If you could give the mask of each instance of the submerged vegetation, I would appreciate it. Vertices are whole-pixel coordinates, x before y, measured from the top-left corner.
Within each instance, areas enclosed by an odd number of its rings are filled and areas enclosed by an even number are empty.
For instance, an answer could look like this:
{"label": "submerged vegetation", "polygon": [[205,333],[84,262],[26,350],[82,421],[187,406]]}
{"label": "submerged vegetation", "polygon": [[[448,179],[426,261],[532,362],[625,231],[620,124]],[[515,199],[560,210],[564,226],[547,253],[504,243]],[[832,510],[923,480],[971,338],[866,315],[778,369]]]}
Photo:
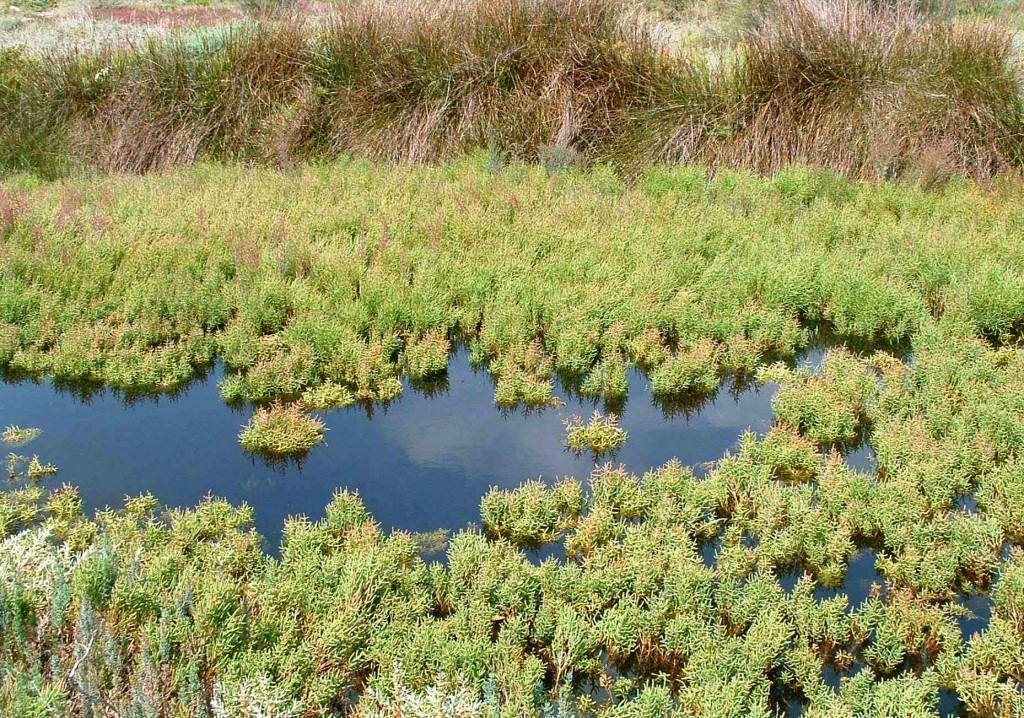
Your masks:
{"label": "submerged vegetation", "polygon": [[433,162],[489,147],[496,162],[506,157],[539,161],[555,170],[582,161],[611,162],[632,172],[653,162],[686,162],[770,172],[795,163],[810,163],[859,177],[909,176],[930,182],[955,172],[985,177],[1005,166],[1019,167],[1024,156],[1024,111],[1009,33],[995,26],[915,13],[910,3],[846,0],[830,3],[783,0],[764,4],[771,16],[746,28],[725,56],[708,56],[697,48],[668,49],[615,0],[474,0],[452,3],[342,3],[326,23],[265,20],[192,36],[154,40],[140,48],[33,54],[12,49],[0,51],[0,168],[60,174],[84,165],[138,172],[213,159],[237,159],[286,166],[309,159],[353,155],[388,161]]}

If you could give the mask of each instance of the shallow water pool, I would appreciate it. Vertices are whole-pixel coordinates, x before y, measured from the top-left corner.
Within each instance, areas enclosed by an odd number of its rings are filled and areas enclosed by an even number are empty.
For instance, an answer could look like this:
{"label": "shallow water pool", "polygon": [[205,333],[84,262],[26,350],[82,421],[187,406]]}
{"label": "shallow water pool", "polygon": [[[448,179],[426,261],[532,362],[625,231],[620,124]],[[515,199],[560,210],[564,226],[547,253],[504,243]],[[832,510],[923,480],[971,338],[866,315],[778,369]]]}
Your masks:
{"label": "shallow water pool", "polygon": [[[513,487],[530,478],[586,477],[597,463],[612,460],[639,472],[676,458],[698,471],[733,447],[744,430],[767,431],[772,423],[771,399],[777,387],[723,383],[715,397],[688,411],[669,411],[652,403],[648,380],[638,371],[631,372],[629,394],[620,419],[630,438],[615,455],[595,461],[593,455],[579,455],[566,448],[562,421],[574,415],[588,416],[598,405],[556,384],[556,394],[566,402],[561,408],[503,411],[494,406],[492,378],[472,367],[465,350],[452,356],[446,384],[427,393],[409,387],[392,405],[372,409],[355,406],[322,414],[328,428],[326,444],[314,448],[301,463],[273,464],[246,453],[237,443],[237,434],[252,410],[228,407],[216,390],[224,372],[219,366],[175,395],[129,399],[109,389],[91,393],[61,388],[49,380],[0,383],[0,423],[42,428],[40,437],[16,451],[59,465],[60,471],[47,485],[65,482],[78,486],[88,509],[122,505],[123,497],[149,491],[168,506],[191,506],[209,494],[254,507],[257,529],[276,547],[284,518],[298,513],[317,519],[337,488],[356,490],[382,527],[422,531],[458,528],[479,520],[479,500],[490,486]],[[853,453],[850,461],[870,469],[870,451]]]}

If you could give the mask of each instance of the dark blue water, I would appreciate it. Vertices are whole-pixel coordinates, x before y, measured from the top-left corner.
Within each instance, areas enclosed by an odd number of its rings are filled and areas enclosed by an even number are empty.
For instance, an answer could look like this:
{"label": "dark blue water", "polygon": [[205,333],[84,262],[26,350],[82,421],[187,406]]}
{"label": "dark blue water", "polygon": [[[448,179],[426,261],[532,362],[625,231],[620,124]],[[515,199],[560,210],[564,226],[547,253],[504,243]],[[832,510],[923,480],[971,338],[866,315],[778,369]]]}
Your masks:
{"label": "dark blue water", "polygon": [[[370,414],[361,406],[323,413],[327,425],[326,444],[314,448],[301,464],[272,465],[243,451],[236,439],[252,410],[231,408],[220,399],[217,387],[223,373],[217,368],[176,395],[128,400],[113,391],[101,390],[90,396],[56,387],[49,381],[0,384],[0,427],[12,424],[43,429],[40,437],[16,451],[59,465],[60,471],[46,485],[73,484],[79,488],[88,509],[122,505],[123,497],[149,491],[167,506],[192,506],[209,494],[237,503],[246,502],[255,509],[257,529],[276,547],[284,518],[300,513],[318,519],[337,488],[356,490],[382,527],[424,532],[442,527],[456,529],[479,520],[479,501],[490,486],[513,487],[530,478],[553,480],[569,474],[584,479],[595,466],[594,458],[567,450],[562,420],[575,414],[588,417],[596,405],[556,387],[566,406],[541,410],[501,412],[493,403],[493,383],[487,373],[474,371],[465,353],[456,354],[450,363],[447,386],[429,397],[408,387],[397,401]],[[630,438],[612,459],[640,472],[675,458],[696,468],[721,457],[747,428],[763,433],[771,427],[773,386],[724,387],[694,412],[668,412],[653,404],[647,380],[634,371],[621,419]]]}

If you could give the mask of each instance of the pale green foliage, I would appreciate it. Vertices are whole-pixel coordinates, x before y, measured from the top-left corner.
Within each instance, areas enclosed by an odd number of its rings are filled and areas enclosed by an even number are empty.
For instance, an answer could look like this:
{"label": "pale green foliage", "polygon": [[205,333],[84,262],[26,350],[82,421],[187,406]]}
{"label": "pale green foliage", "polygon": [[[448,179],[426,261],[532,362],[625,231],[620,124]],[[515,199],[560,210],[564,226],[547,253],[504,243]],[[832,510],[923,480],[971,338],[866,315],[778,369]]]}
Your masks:
{"label": "pale green foliage", "polygon": [[620,427],[618,418],[615,414],[603,415],[597,410],[585,424],[581,417],[575,416],[564,421],[567,446],[576,451],[590,450],[596,455],[612,452],[621,447],[625,442],[628,436],[627,432]]}
{"label": "pale green foliage", "polygon": [[[924,596],[917,576],[906,572],[918,559],[900,552],[903,532],[919,530],[922,515],[892,513],[891,493],[882,481],[852,472],[785,429],[748,437],[704,480],[674,462],[641,478],[609,465],[593,472],[586,494],[577,482],[528,483],[511,492],[493,490],[481,504],[487,537],[463,531],[449,543],[447,567],[425,565],[407,534],[383,535],[354,493],[338,492],[319,523],[293,518],[285,527],[279,560],[264,556],[251,529],[252,511],[213,500],[159,519],[152,497],[133,498],[121,512],[103,512],[87,523],[70,495],[51,505],[43,528],[29,529],[0,542],[0,599],[4,660],[28,669],[20,683],[0,689],[0,707],[61,706],[96,700],[124,711],[141,704],[179,710],[208,701],[214,715],[297,716],[346,705],[362,716],[539,715],[554,701],[586,713],[589,698],[574,693],[579,681],[597,681],[618,698],[601,715],[660,716],[689,708],[703,715],[773,715],[767,696],[775,680],[798,687],[807,698],[809,715],[933,715],[940,685],[951,681],[970,706],[1013,706],[1017,698],[1010,682],[1022,666],[1020,554],[971,565],[999,574],[992,625],[963,646],[950,604]],[[818,598],[818,581],[841,578],[853,538],[877,531],[894,551],[887,596],[850,607],[845,596]],[[821,682],[821,669],[836,653],[860,657],[868,664],[835,694]],[[38,671],[45,647],[56,645],[63,672],[78,664],[74,681],[52,684]],[[568,560],[533,563],[515,546],[534,547],[564,536]],[[772,573],[796,562],[809,571],[787,595]],[[895,672],[903,661],[927,651],[935,667],[921,676]],[[714,566],[700,561],[697,543],[720,533],[724,542]],[[76,549],[65,537],[75,521],[95,527],[93,535]],[[958,539],[947,533],[932,549],[956,548]],[[736,541],[743,532],[759,536],[753,550]],[[200,665],[215,679],[210,689],[197,679]],[[968,534],[966,551],[991,551]],[[940,516],[923,527],[935,533],[946,523]],[[47,615],[42,634],[24,631]]]}
{"label": "pale green foliage", "polygon": [[30,442],[39,436],[41,430],[37,428],[25,428],[14,425],[6,427],[0,435],[0,438],[6,443],[13,446],[18,446]]}
{"label": "pale green foliage", "polygon": [[[226,399],[289,399],[287,421],[260,423],[277,447],[299,447],[324,436],[303,406],[394,399],[406,374],[425,379],[442,372],[450,342],[467,342],[473,361],[491,371],[501,405],[550,403],[556,371],[577,378],[588,393],[614,399],[633,363],[666,395],[714,391],[726,371],[754,372],[774,383],[777,424],[764,434],[749,432],[701,478],[675,461],[639,476],[622,467],[602,466],[587,479],[492,490],[481,500],[482,532],[462,530],[448,542],[446,563],[426,564],[410,534],[383,532],[354,493],[338,492],[319,521],[288,520],[278,557],[264,554],[249,509],[210,499],[194,509],[161,513],[153,496],[86,518],[77,493],[22,483],[28,460],[13,457],[18,483],[0,496],[0,666],[0,713],[7,715],[199,715],[203,711],[327,715],[363,710],[385,715],[478,709],[489,716],[772,716],[778,689],[793,689],[811,716],[932,716],[942,689],[951,690],[978,716],[1012,716],[1021,711],[1024,617],[1021,541],[1024,434],[1020,205],[1015,186],[952,185],[929,193],[885,184],[856,186],[808,172],[783,174],[769,182],[725,171],[653,170],[632,187],[599,170],[549,175],[512,165],[493,177],[469,160],[453,167],[377,168],[343,163],[282,173],[209,166],[163,176],[106,178],[109,197],[89,181],[49,184],[25,193],[26,209],[5,236],[0,262],[0,316],[7,368],[170,386],[217,355],[233,370],[221,387]],[[832,348],[820,372],[774,363],[806,346],[821,321],[862,340],[905,340],[912,356]],[[961,634],[959,597],[991,589],[994,617],[968,641]],[[835,447],[864,437],[876,453],[877,473],[854,471]],[[852,559],[867,555],[875,564],[857,606],[843,590]],[[77,211],[58,211],[75,190],[85,195]],[[109,211],[118,221],[97,230],[88,220]],[[843,673],[838,691],[823,682],[825,668]],[[198,208],[218,206],[200,223]]]}
{"label": "pale green foliage", "polygon": [[[55,182],[8,190],[15,208],[0,264],[0,360],[9,369],[106,382],[134,390],[175,387],[218,356],[232,369],[220,387],[226,400],[265,402],[306,397],[319,406],[348,400],[341,387],[360,400],[389,401],[402,393],[402,373],[422,378],[443,372],[450,343],[464,342],[495,378],[497,404],[550,404],[555,370],[580,376],[583,392],[613,400],[623,398],[632,363],[648,368],[655,392],[666,395],[712,392],[725,371],[751,372],[768,361],[791,356],[809,341],[803,322],[829,322],[856,338],[904,340],[919,330],[937,301],[970,332],[1009,336],[1024,303],[1019,242],[1013,242],[1017,189],[1009,179],[996,202],[970,184],[927,192],[885,184],[856,186],[823,174],[788,169],[770,182],[733,172],[706,173],[695,168],[651,169],[630,187],[603,168],[549,176],[534,167],[512,165],[493,177],[481,159],[466,159],[445,168],[395,168],[344,162],[278,173],[252,168],[201,166],[164,175]],[[827,435],[849,434],[849,411],[818,428]],[[438,210],[449,212],[439,229]]]}
{"label": "pale green foliage", "polygon": [[561,532],[572,527],[578,518],[583,507],[583,497],[580,484],[573,480],[565,480],[550,488],[540,481],[527,482],[511,492],[493,488],[481,500],[481,514],[485,530],[492,536],[506,539],[517,545],[538,546],[555,540]]}
{"label": "pale green foliage", "polygon": [[301,396],[301,402],[306,408],[317,410],[325,410],[343,407],[350,405],[356,401],[354,394],[343,386],[328,381],[320,385],[306,389]]}
{"label": "pale green foliage", "polygon": [[627,364],[621,353],[616,352],[596,363],[582,382],[580,390],[584,395],[596,397],[603,397],[607,400],[620,400],[626,397],[628,391]]}
{"label": "pale green foliage", "polygon": [[443,373],[447,368],[450,345],[443,331],[434,330],[408,345],[406,351],[410,376],[414,379],[422,380]]}
{"label": "pale green foliage", "polygon": [[239,436],[239,443],[248,451],[284,455],[304,453],[323,440],[325,427],[321,420],[304,412],[300,405],[276,403],[270,406],[256,409],[249,421],[243,428]]}
{"label": "pale green foliage", "polygon": [[663,396],[689,392],[697,394],[706,394],[714,391],[718,385],[717,369],[719,365],[720,349],[713,341],[703,340],[691,347],[679,350],[654,370],[651,376],[653,394]]}
{"label": "pale green foliage", "polygon": [[452,687],[444,685],[444,677],[440,675],[440,685],[432,685],[421,691],[410,690],[404,683],[404,675],[399,665],[393,671],[392,684],[387,692],[377,690],[372,686],[362,698],[355,712],[356,718],[481,718],[487,714],[486,705],[475,698],[474,692],[460,686]]}
{"label": "pale green foliage", "polygon": [[778,364],[759,373],[760,381],[777,381],[782,385],[771,402],[779,420],[799,431],[805,436],[820,444],[841,444],[854,442],[865,422],[870,403],[877,391],[875,379],[864,362],[844,349],[833,349],[826,354],[820,374],[807,369],[790,370]]}

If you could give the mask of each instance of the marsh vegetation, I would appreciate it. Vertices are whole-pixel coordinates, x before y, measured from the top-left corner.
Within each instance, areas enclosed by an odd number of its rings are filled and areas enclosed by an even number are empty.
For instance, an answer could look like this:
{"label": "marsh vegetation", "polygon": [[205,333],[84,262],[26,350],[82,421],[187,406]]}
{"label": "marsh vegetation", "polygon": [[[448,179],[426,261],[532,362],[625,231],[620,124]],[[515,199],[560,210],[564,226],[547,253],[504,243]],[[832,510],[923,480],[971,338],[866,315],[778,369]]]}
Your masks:
{"label": "marsh vegetation", "polygon": [[[672,47],[644,15],[604,0],[490,0],[418,5],[347,3],[323,23],[252,7],[249,20],[220,30],[132,46],[39,54],[26,49],[0,49],[0,373],[51,398],[64,389],[86,400],[112,389],[124,404],[122,448],[148,428],[127,411],[138,397],[188,396],[190,383],[209,388],[211,404],[157,427],[182,464],[197,462],[204,499],[166,508],[150,485],[177,490],[184,473],[143,468],[133,484],[86,456],[102,445],[100,429],[80,457],[97,477],[59,485],[45,448],[59,452],[72,443],[24,401],[0,437],[12,449],[32,442],[32,456],[10,451],[0,497],[0,713],[17,717],[559,716],[561,718],[928,717],[954,709],[974,718],[1024,716],[1024,105],[1009,28],[974,21],[948,3],[674,3],[655,13],[720,12],[733,29],[682,48]],[[478,377],[472,404],[393,429],[434,464],[456,454],[478,474],[549,445],[573,472],[532,472],[481,489],[465,473],[416,473],[425,500],[394,518],[414,476],[367,460],[369,422],[399,418],[412,393],[426,402],[444,402],[452,375]],[[638,402],[681,428],[720,398],[763,390],[757,426],[745,408],[719,421],[729,436],[689,464],[600,462],[653,455],[632,423]],[[220,451],[243,455],[250,476],[264,468],[295,481],[259,506],[209,493],[238,475],[215,476],[208,436],[214,407],[227,428]],[[294,510],[299,469],[338,444],[326,506]],[[95,483],[116,484],[116,507],[85,500]],[[273,509],[272,546],[255,529],[258,509]],[[436,445],[459,435],[455,453]]]}
{"label": "marsh vegetation", "polygon": [[577,415],[565,421],[566,433],[566,441],[569,448],[578,451],[590,450],[597,456],[613,452],[622,446],[628,436],[627,432],[620,427],[618,418],[614,413],[606,416],[596,410],[587,422]]}
{"label": "marsh vegetation", "polygon": [[0,54],[0,168],[58,175],[86,167],[138,172],[209,160],[239,160],[286,167],[302,161],[353,155],[382,161],[435,162],[490,148],[495,164],[506,158],[538,161],[553,169],[596,160],[634,174],[653,162],[692,163],[769,172],[798,162],[824,166],[855,177],[909,176],[928,183],[956,173],[980,177],[1021,164],[1024,115],[1010,32],[1001,26],[918,12],[908,3],[778,1],[764,4],[768,16],[745,27],[726,53],[710,55],[698,48],[667,48],[641,19],[616,0],[470,0],[456,3],[344,3],[334,9],[327,23],[266,18],[196,35],[157,39],[137,47],[40,54],[11,47]]}
{"label": "marsh vegetation", "polygon": [[[442,168],[382,168],[353,163],[277,171],[205,166],[160,176],[46,183],[16,177],[4,189],[14,212],[3,238],[5,368],[133,387],[174,387],[217,356],[229,366],[220,393],[252,402],[267,419],[285,405],[298,417],[314,406],[393,400],[407,385],[443,373],[457,344],[491,377],[495,403],[527,403],[523,386],[544,387],[542,404],[573,386],[584,396],[621,400],[624,374],[641,367],[652,398],[713,391],[728,375],[780,385],[773,398],[774,427],[747,434],[701,476],[676,461],[644,473],[608,464],[585,476],[491,490],[480,499],[480,528],[454,532],[441,563],[426,563],[412,535],[380,529],[357,496],[341,491],[322,517],[287,520],[276,557],[264,551],[249,508],[209,498],[195,509],[163,511],[150,495],[89,516],[75,490],[27,482],[3,494],[4,662],[3,701],[27,714],[149,709],[234,716],[244,705],[291,716],[357,710],[372,716],[438,704],[506,715],[771,715],[787,702],[808,715],[932,715],[952,697],[974,716],[1001,716],[1020,710],[1024,639],[1020,609],[1024,353],[1019,344],[1024,297],[1016,179],[929,188],[851,183],[826,172],[794,169],[767,180],[745,174],[653,169],[631,185],[605,170],[559,172],[515,164],[493,174],[483,156]],[[878,586],[853,603],[842,589],[852,562],[866,551]],[[852,470],[838,452],[865,438],[877,456],[877,472]],[[785,362],[826,331],[837,339],[811,366]],[[965,607],[979,595],[992,616],[967,633]]]}

